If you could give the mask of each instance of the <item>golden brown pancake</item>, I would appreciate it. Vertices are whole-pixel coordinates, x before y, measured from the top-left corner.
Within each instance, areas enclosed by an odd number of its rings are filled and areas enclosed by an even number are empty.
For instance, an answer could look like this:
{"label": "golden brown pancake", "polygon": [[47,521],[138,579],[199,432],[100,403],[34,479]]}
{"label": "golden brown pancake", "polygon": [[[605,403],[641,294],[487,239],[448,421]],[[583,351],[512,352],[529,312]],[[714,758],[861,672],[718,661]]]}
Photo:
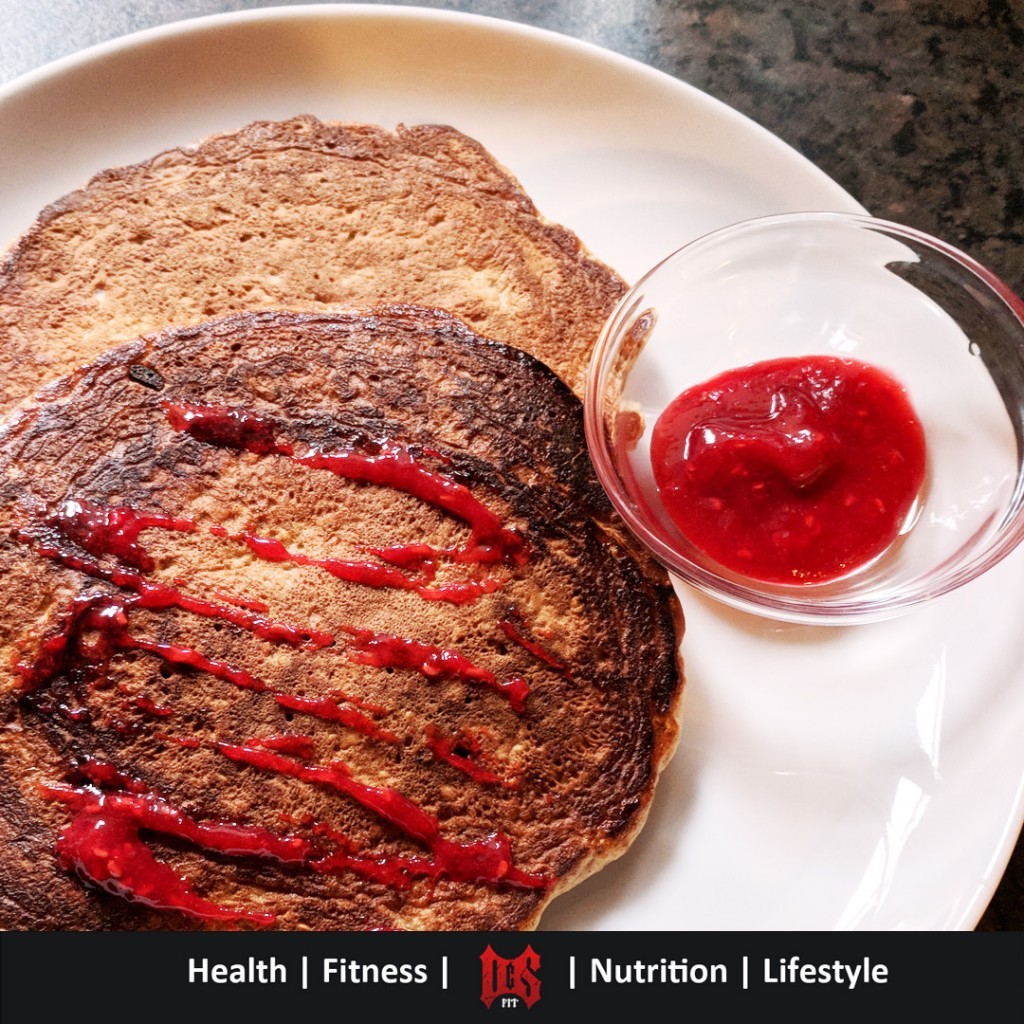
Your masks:
{"label": "golden brown pancake", "polygon": [[675,746],[683,678],[679,656],[682,616],[666,575],[633,542],[611,510],[587,459],[579,400],[552,371],[520,350],[484,339],[449,314],[412,306],[385,306],[331,314],[245,313],[128,342],[40,393],[0,431],[0,596],[7,611],[0,629],[1,926],[8,929],[525,929],[534,927],[551,899],[626,850],[645,820],[658,776]]}
{"label": "golden brown pancake", "polygon": [[574,233],[543,218],[518,181],[477,142],[448,126],[424,125],[387,130],[371,125],[328,123],[306,116],[280,122],[260,122],[183,149],[170,150],[138,165],[108,170],[47,208],[0,262],[0,417],[43,384],[89,362],[114,343],[170,327],[201,322],[233,312],[278,309],[309,311],[400,301],[447,309],[482,333],[535,354],[581,394],[591,346],[626,285],[612,270],[591,257]]}

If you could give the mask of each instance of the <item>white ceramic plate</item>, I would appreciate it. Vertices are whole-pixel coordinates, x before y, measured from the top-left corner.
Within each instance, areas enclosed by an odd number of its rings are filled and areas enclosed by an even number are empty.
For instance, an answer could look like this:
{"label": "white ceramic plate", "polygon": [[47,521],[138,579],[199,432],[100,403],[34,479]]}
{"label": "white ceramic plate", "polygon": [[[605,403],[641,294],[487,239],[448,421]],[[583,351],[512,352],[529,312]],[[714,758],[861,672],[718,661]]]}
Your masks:
{"label": "white ceramic plate", "polygon": [[[996,570],[921,614],[879,625],[841,629],[773,624],[733,612],[681,587],[689,627],[683,646],[689,673],[680,748],[659,789],[648,826],[628,855],[553,904],[542,925],[551,930],[965,929],[975,925],[1001,875],[1024,817],[1024,637],[1017,620],[1024,603],[1023,550]],[[544,214],[576,230],[593,252],[631,279],[698,233],[745,217],[802,209],[859,210],[855,201],[794,151],[729,108],[663,73],[583,43],[513,23],[413,8],[325,5],[258,10],[179,23],[88,50],[0,87],[0,245],[14,239],[44,205],[104,169],[255,120],[309,112],[324,118],[393,124],[442,120],[476,137],[516,174]]]}

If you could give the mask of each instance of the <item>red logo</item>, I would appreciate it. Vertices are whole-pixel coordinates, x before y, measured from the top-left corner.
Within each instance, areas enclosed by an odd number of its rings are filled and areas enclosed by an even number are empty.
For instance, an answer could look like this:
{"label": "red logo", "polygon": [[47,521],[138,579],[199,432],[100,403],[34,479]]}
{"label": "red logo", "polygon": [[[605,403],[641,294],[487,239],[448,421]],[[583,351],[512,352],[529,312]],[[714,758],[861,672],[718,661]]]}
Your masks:
{"label": "red logo", "polygon": [[540,968],[540,956],[528,945],[520,955],[513,959],[505,959],[497,955],[489,944],[482,956],[482,986],[481,999],[489,1009],[497,998],[501,1007],[516,1007],[522,1002],[529,1008],[540,999],[541,982],[536,973]]}

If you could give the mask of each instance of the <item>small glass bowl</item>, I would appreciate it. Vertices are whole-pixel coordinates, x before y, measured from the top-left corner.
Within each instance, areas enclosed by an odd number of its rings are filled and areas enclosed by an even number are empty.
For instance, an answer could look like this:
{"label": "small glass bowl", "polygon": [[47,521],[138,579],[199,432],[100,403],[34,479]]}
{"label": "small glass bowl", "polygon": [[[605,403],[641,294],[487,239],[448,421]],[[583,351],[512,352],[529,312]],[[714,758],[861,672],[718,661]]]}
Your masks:
{"label": "small glass bowl", "polygon": [[[868,216],[839,213],[804,213],[764,217],[723,228],[687,244],[653,268],[621,300],[599,338],[587,378],[584,422],[590,453],[601,482],[627,525],[671,573],[732,607],[786,621],[837,624],[878,620],[911,610],[974,579],[1004,558],[1024,537],[1024,303],[992,273],[950,245],[912,229]],[[726,371],[768,359],[814,354],[861,360],[889,373],[903,385],[924,427],[928,462],[925,487],[896,540],[876,560],[838,579],[820,583],[766,584],[724,568],[689,542],[670,519],[659,498],[650,462],[650,434],[660,413],[683,390]]]}

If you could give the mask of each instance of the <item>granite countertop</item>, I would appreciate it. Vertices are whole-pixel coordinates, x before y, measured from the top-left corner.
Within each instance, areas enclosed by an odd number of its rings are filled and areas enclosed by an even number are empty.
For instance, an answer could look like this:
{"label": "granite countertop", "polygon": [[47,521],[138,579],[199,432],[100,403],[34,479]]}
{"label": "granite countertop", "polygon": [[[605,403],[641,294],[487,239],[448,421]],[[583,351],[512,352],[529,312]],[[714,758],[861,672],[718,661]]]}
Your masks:
{"label": "granite countertop", "polygon": [[[446,3],[423,0],[418,6],[473,12],[528,23],[574,36],[640,60],[687,82],[744,113],[804,154],[876,215],[897,220],[948,240],[988,265],[1019,294],[1024,294],[1024,7],[1013,0],[802,0],[633,0],[556,3],[551,0],[484,0]],[[188,17],[260,6],[252,3],[205,0],[144,0],[128,6],[117,0],[50,0],[0,0],[0,84],[64,54],[132,31]],[[979,926],[981,930],[1024,930],[1024,842],[1019,842],[1007,872]]]}

